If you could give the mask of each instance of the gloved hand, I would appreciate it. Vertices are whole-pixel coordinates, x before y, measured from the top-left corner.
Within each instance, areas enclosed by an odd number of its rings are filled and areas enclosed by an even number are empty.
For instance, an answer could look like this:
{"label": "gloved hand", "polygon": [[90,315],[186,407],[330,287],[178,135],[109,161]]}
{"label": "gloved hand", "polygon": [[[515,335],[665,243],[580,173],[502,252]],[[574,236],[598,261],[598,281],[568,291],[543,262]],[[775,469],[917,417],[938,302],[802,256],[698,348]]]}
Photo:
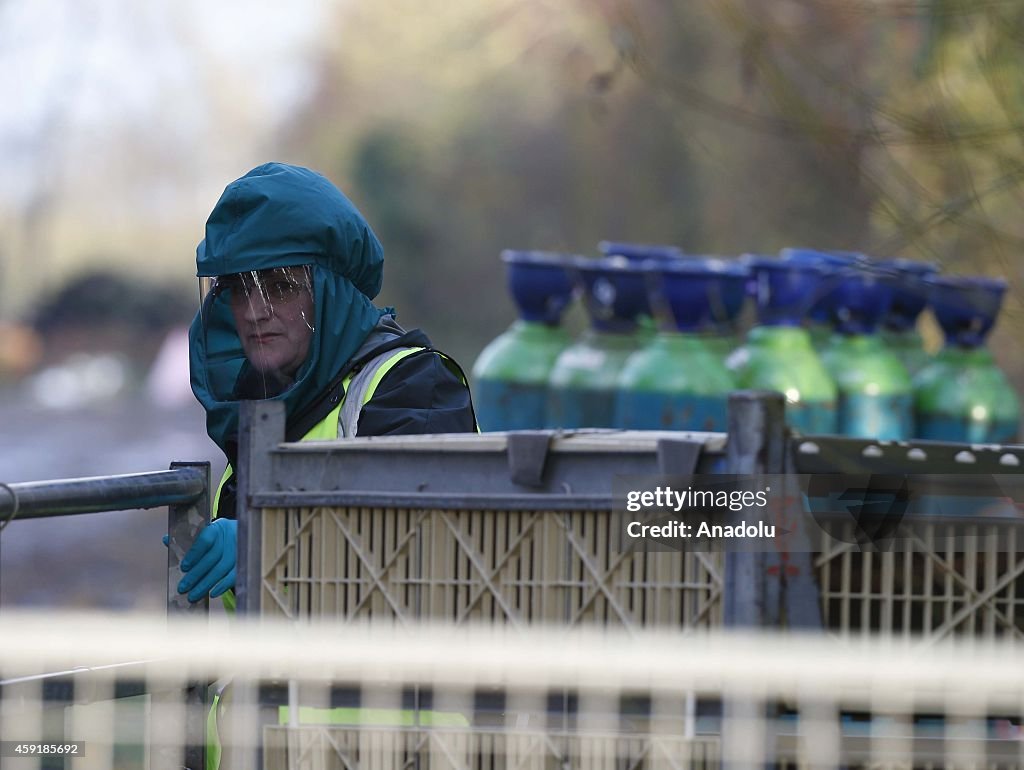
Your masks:
{"label": "gloved hand", "polygon": [[178,584],[178,593],[188,593],[188,600],[195,603],[208,594],[212,599],[217,597],[234,587],[236,579],[237,521],[229,519],[214,519],[199,535],[193,545],[182,560],[180,565],[182,572],[187,573]]}

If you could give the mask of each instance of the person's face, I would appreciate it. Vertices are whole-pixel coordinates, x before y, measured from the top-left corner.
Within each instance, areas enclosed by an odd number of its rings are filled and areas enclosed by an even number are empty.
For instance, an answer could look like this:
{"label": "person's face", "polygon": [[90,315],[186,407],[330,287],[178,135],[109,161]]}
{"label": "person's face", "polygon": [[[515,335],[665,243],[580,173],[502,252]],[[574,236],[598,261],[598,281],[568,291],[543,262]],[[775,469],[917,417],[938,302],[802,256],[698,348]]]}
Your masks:
{"label": "person's face", "polygon": [[246,357],[257,371],[292,379],[307,357],[314,326],[314,305],[309,271],[304,266],[262,270],[237,274],[222,279],[230,293],[229,299],[237,330]]}

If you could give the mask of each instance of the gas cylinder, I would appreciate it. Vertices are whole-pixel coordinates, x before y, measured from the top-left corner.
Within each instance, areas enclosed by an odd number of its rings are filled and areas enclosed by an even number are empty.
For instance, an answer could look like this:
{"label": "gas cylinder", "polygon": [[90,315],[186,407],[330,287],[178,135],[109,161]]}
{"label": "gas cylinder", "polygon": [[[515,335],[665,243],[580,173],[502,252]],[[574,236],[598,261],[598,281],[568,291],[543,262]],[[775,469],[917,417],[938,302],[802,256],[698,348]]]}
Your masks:
{"label": "gas cylinder", "polygon": [[549,379],[547,407],[547,425],[555,428],[614,427],[617,382],[626,360],[644,344],[647,335],[640,333],[639,318],[651,315],[643,268],[625,257],[616,256],[594,259],[579,258],[572,261],[572,269],[578,283],[589,322],[588,328],[557,357]]}
{"label": "gas cylinder", "polygon": [[822,360],[838,387],[838,432],[844,435],[885,440],[907,440],[913,435],[913,394],[910,376],[898,357],[886,347],[878,333],[879,324],[889,311],[897,278],[895,273],[862,264],[838,271],[838,283],[830,298],[835,331],[822,354]]}
{"label": "gas cylinder", "polygon": [[756,279],[757,322],[747,335],[746,345],[747,359],[738,372],[739,387],[780,391],[786,398],[787,423],[803,433],[833,433],[836,428],[837,388],[812,345],[810,335],[802,323],[821,286],[823,271],[816,265],[764,257],[753,257],[746,260]]}
{"label": "gas cylinder", "polygon": [[709,349],[706,343],[712,332],[716,315],[721,316],[728,298],[721,276],[724,265],[717,267],[708,260],[677,261],[645,262],[643,267],[649,278],[648,285],[652,307],[656,309],[659,330],[652,342],[629,357],[618,380],[615,425],[625,429],[665,430],[725,431],[728,393],[735,385],[719,354]]}
{"label": "gas cylinder", "polygon": [[914,377],[917,432],[918,438],[975,443],[1011,443],[1016,441],[1020,416],[1019,400],[1004,373],[999,369],[984,342],[995,324],[1007,286],[1004,280],[995,278],[948,276],[929,276],[924,279],[928,292],[928,300],[945,337],[945,347]]}
{"label": "gas cylinder", "polygon": [[566,268],[566,256],[555,253],[505,250],[501,257],[506,266],[507,286],[519,316],[508,329],[485,347],[472,368],[472,382],[475,408],[479,426],[484,431],[540,429],[545,427],[548,379],[557,356],[569,345],[569,336],[561,325],[561,318],[572,297],[573,286]]}

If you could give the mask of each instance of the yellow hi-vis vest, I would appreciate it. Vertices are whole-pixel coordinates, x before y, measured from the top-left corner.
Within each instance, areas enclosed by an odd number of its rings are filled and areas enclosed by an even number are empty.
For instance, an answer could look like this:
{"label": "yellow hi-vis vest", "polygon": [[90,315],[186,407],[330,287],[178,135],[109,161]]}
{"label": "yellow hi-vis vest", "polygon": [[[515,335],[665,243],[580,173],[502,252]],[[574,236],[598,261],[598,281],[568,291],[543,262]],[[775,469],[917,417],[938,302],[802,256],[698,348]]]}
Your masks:
{"label": "yellow hi-vis vest", "polygon": [[[386,351],[372,359],[357,371],[343,379],[343,396],[339,404],[299,440],[328,440],[340,437],[354,437],[357,433],[359,415],[363,407],[370,401],[383,378],[397,363],[408,356],[427,349],[423,347],[405,347]],[[350,708],[321,708],[299,707],[299,720],[301,724],[324,725],[423,725],[468,726],[469,722],[462,714],[422,711]],[[214,694],[206,725],[207,739],[206,770],[219,770],[222,751],[219,735],[218,717],[230,679],[213,684]],[[223,486],[234,472],[229,464],[219,483],[213,504],[213,517],[216,517]],[[224,606],[230,612],[234,612],[236,605],[235,593],[229,590],[222,595]],[[289,724],[288,706],[280,706],[279,711],[279,724]],[[449,357],[439,353],[447,362]]]}
{"label": "yellow hi-vis vest", "polygon": [[[359,415],[362,409],[372,398],[383,377],[400,361],[412,354],[427,349],[422,347],[405,347],[386,351],[373,358],[357,371],[349,374],[342,381],[343,395],[338,405],[319,422],[310,429],[300,440],[328,440],[340,437],[353,437],[357,433]],[[234,471],[230,464],[226,468],[219,483],[212,507],[212,517],[216,518],[223,486],[230,478]],[[233,591],[227,591],[222,596],[223,605],[230,613],[236,609],[236,599]]]}

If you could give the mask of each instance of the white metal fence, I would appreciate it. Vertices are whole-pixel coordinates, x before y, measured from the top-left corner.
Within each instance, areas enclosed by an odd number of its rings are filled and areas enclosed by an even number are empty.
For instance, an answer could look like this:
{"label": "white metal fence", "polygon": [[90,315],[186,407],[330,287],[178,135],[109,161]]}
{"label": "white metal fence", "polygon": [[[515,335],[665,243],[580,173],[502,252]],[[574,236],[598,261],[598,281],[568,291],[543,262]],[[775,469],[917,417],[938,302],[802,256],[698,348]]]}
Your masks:
{"label": "white metal fence", "polygon": [[[309,624],[237,621],[224,628],[147,617],[30,615],[0,614],[0,740],[5,741],[2,768],[179,768],[188,765],[189,726],[203,707],[185,704],[188,684],[234,677],[219,729],[226,753],[221,767],[324,768],[669,768],[716,766],[883,767],[1024,767],[1024,747],[1019,726],[1024,707],[1024,647],[1008,641],[959,640],[922,647],[913,640],[833,639],[822,637],[583,630],[366,626],[325,622]],[[77,758],[62,760],[14,753],[16,745],[84,743]]]}

